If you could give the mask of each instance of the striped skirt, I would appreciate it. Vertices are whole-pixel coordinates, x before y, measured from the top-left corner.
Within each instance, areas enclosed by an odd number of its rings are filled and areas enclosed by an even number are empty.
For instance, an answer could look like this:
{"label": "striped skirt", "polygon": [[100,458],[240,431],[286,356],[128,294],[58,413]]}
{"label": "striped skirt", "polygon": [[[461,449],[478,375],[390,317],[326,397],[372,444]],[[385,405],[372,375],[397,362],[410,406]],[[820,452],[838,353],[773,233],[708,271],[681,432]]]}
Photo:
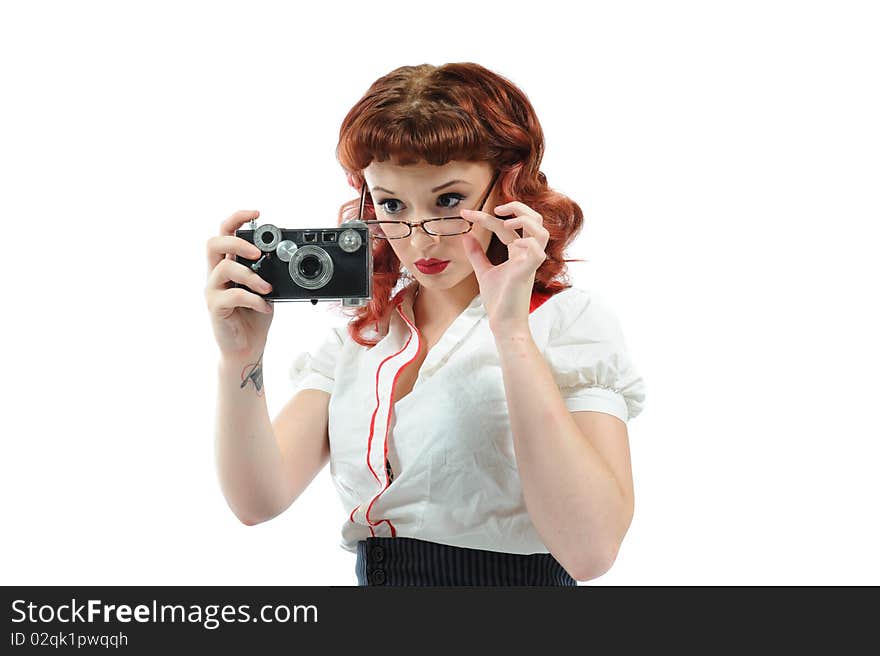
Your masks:
{"label": "striped skirt", "polygon": [[550,553],[518,554],[458,547],[407,537],[372,537],[359,541],[357,547],[356,575],[359,586],[576,586],[577,582]]}

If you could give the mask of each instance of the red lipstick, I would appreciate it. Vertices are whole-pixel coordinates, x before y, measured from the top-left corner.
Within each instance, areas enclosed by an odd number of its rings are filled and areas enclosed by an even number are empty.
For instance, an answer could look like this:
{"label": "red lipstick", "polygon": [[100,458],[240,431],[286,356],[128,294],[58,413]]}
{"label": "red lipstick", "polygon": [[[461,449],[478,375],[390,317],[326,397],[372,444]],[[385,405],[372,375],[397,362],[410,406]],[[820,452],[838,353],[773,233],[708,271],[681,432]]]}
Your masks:
{"label": "red lipstick", "polygon": [[448,260],[440,260],[433,258],[428,259],[423,259],[417,260],[414,264],[422,273],[429,274],[436,274],[441,272],[445,269],[449,262]]}

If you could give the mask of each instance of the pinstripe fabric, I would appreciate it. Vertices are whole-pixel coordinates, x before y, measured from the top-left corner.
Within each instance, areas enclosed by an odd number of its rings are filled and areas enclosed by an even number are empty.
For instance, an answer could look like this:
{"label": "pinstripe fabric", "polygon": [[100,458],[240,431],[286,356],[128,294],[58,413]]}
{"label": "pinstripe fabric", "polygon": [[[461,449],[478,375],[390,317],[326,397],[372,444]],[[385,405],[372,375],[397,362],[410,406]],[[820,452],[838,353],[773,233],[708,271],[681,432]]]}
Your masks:
{"label": "pinstripe fabric", "polygon": [[356,575],[359,586],[577,586],[577,582],[550,553],[516,554],[458,547],[407,537],[370,537],[357,543]]}

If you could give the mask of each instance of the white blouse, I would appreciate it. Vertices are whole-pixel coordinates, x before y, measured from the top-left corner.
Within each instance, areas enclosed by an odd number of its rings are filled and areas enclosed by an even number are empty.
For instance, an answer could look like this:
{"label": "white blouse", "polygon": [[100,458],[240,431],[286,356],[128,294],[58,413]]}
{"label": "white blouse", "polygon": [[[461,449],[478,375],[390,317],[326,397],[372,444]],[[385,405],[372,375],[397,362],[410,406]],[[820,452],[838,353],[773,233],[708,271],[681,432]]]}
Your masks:
{"label": "white blouse", "polygon": [[[409,537],[456,546],[521,554],[548,553],[527,513],[516,462],[499,356],[479,293],[426,355],[411,392],[391,405],[392,387],[399,372],[418,355],[421,336],[415,325],[412,308],[415,281],[398,294],[384,337],[371,349],[352,340],[345,325],[337,326],[318,348],[298,354],[289,373],[297,392],[306,388],[325,390],[329,395],[330,473],[345,511],[340,547],[356,554],[358,541],[372,536]],[[626,422],[642,412],[646,387],[627,352],[625,340],[614,312],[594,293],[574,286],[553,295],[528,315],[532,337],[550,365],[569,411],[598,411],[613,415]]]}

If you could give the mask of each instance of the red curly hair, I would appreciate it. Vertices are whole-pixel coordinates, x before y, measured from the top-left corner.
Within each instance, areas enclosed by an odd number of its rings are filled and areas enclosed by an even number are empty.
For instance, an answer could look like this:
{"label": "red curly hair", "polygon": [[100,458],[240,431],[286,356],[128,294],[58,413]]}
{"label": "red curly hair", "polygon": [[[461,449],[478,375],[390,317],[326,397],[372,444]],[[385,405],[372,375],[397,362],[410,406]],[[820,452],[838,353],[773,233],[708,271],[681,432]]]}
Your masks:
{"label": "red curly hair", "polygon": [[[504,203],[517,199],[540,213],[550,236],[545,250],[547,258],[536,271],[533,292],[547,297],[571,286],[565,262],[576,261],[561,258],[564,250],[579,233],[583,223],[582,209],[568,197],[548,188],[546,176],[539,169],[545,147],[542,129],[528,97],[509,80],[473,62],[399,67],[375,81],[342,121],[336,155],[346,173],[348,182],[359,196],[341,205],[338,223],[357,218],[365,168],[374,160],[381,162],[391,159],[403,166],[423,161],[439,167],[451,161],[485,161],[500,173],[498,181]],[[391,294],[402,277],[401,264],[387,240],[373,239],[373,276],[372,299],[366,306],[343,308],[343,313],[353,317],[348,327],[353,340],[366,347],[377,344],[395,300]],[[495,266],[507,260],[507,247],[494,233],[485,254]],[[363,219],[376,219],[371,196],[367,190]],[[371,325],[380,336],[372,340],[361,333]]]}

